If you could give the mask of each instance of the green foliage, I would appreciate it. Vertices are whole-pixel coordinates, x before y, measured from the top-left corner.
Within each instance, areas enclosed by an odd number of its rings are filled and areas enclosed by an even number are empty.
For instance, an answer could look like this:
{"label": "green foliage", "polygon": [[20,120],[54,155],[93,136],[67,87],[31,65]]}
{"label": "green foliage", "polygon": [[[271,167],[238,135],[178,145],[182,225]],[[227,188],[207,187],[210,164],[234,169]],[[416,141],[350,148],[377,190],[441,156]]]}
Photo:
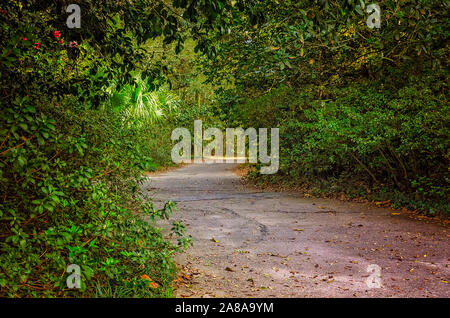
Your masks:
{"label": "green foliage", "polygon": [[[223,8],[218,1],[196,2],[178,1],[175,9],[164,1],[137,0],[131,4],[121,1],[85,1],[81,4],[82,29],[69,29],[65,26],[67,1],[34,1],[2,3],[0,15],[0,229],[0,295],[12,297],[131,296],[141,297],[170,296],[175,269],[171,256],[174,252],[190,245],[190,239],[184,236],[183,225],[175,224],[173,234],[179,239],[177,246],[162,239],[161,231],[145,220],[169,216],[174,207],[169,203],[160,211],[145,201],[139,191],[142,171],[155,169],[159,161],[167,156],[166,151],[157,153],[159,127],[142,124],[147,121],[153,123],[162,110],[174,108],[176,104],[165,89],[158,87],[164,80],[166,70],[161,63],[143,63],[150,53],[144,49],[148,40],[162,36],[166,44],[176,41],[179,50],[184,40],[178,31],[187,21],[211,24]],[[69,290],[66,285],[66,266],[73,263],[81,266],[82,286],[81,290]],[[184,19],[179,17],[185,10]]]}
{"label": "green foliage", "polygon": [[208,46],[210,54],[203,60],[210,82],[216,82],[228,79],[235,83],[235,89],[221,91],[215,109],[216,115],[227,121],[227,125],[249,127],[279,127],[281,147],[279,175],[257,178],[275,181],[286,179],[297,186],[306,184],[323,192],[345,192],[355,196],[376,196],[394,200],[399,204],[430,213],[448,212],[449,177],[448,170],[449,159],[448,56],[449,2],[436,0],[378,1],[381,11],[381,29],[372,29],[367,26],[366,1],[331,0],[327,1],[237,1],[227,17],[226,30],[215,28],[208,33]]}
{"label": "green foliage", "polygon": [[250,89],[253,95],[258,95],[282,84],[297,86],[308,84],[324,85],[334,80],[345,81],[360,76],[375,78],[391,75],[393,67],[408,74],[419,74],[422,70],[433,69],[438,70],[446,67],[448,54],[449,2],[437,0],[418,0],[402,1],[386,0],[377,2],[381,9],[381,29],[371,29],[365,24],[369,14],[365,12],[366,1],[331,0],[323,1],[287,1],[266,0],[262,1],[239,1],[231,12],[226,30],[218,28],[209,31],[208,46],[203,48],[211,54],[205,62],[211,82],[229,78],[246,89]]}
{"label": "green foliage", "polygon": [[[312,86],[303,89],[295,90],[284,87],[276,89],[261,97],[249,99],[237,105],[231,120],[240,125],[246,125],[254,127],[280,127],[280,175],[298,185],[305,183],[312,184],[321,184],[322,191],[351,193],[354,189],[363,185],[364,191],[355,196],[366,196],[370,193],[386,193],[382,196],[385,200],[395,198],[401,205],[431,213],[442,212],[448,213],[449,177],[448,171],[449,149],[448,127],[450,119],[448,102],[444,104],[446,87],[444,83],[436,81],[434,76],[424,77],[419,81],[415,79],[396,91],[381,89],[382,83],[377,82],[352,85],[327,91],[327,99],[319,99],[320,89]],[[404,195],[398,196],[392,193],[396,191]],[[391,197],[385,192],[390,190]]]}
{"label": "green foliage", "polygon": [[[2,202],[0,206],[1,216],[2,237],[0,262],[2,270],[0,274],[1,294],[11,296],[65,296],[81,294],[94,295],[96,286],[109,286],[113,288],[125,288],[128,279],[136,283],[144,273],[149,276],[161,286],[154,290],[144,285],[134,288],[132,296],[161,296],[171,290],[171,281],[176,270],[170,256],[179,248],[163,240],[160,231],[142,219],[145,214],[154,217],[169,216],[174,206],[169,204],[163,211],[155,210],[152,206],[139,199],[136,181],[140,180],[141,164],[146,161],[145,144],[141,137],[145,134],[140,127],[123,125],[123,118],[114,112],[97,112],[64,100],[64,112],[51,103],[37,110],[29,105],[29,100],[25,99],[2,111],[2,131],[0,137],[4,142],[2,156],[1,184]],[[80,264],[83,284],[81,291],[69,291],[65,284],[67,264]],[[24,134],[31,137],[25,142],[21,139]],[[34,113],[33,117],[25,116],[30,112]],[[136,214],[140,209],[144,215]]]}
{"label": "green foliage", "polygon": [[[155,90],[153,85],[148,83],[148,80],[142,79],[140,74],[135,77],[135,82],[133,85],[127,84],[119,91],[113,92],[104,107],[111,108],[117,112],[122,112],[124,120],[133,125],[150,125],[156,122],[164,119],[180,105],[180,101],[178,97],[166,87],[160,87]],[[110,89],[115,90],[114,87]]]}

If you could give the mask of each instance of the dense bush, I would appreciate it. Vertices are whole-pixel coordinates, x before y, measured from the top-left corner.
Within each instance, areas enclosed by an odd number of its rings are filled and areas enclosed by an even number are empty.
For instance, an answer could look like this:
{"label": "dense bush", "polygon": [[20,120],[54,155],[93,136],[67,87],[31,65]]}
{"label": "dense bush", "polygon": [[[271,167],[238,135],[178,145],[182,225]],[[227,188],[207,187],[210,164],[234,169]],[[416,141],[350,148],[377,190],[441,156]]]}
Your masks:
{"label": "dense bush", "polygon": [[[436,80],[435,75],[412,80],[399,89],[386,90],[381,82],[358,83],[340,88],[332,87],[324,99],[319,99],[319,88],[312,86],[296,90],[282,86],[259,98],[244,99],[232,109],[231,121],[238,125],[256,127],[280,127],[280,175],[285,181],[298,185],[306,184],[321,188],[321,192],[344,192],[362,197],[375,192],[374,199],[392,199],[396,204],[423,210],[431,214],[438,212],[448,212],[449,178],[448,170],[449,148],[448,127],[450,123],[449,108],[446,98],[446,84]],[[276,176],[265,179],[278,180]]]}
{"label": "dense bush", "polygon": [[366,196],[370,193],[372,198],[387,200],[432,214],[448,210],[449,162],[448,47],[449,1],[430,0],[378,1],[381,12],[380,28],[370,28],[366,22],[370,17],[366,10],[369,2],[341,0],[317,1],[252,1],[247,6],[239,2],[233,16],[234,20],[227,34],[210,31],[210,46],[218,53],[204,61],[210,81],[228,79],[235,83],[234,89],[222,92],[216,108],[217,115],[226,120],[228,125],[248,127],[279,127],[281,147],[279,174],[265,179],[289,182],[299,185],[306,184],[319,192],[345,192],[355,196]]}
{"label": "dense bush", "polygon": [[[178,237],[178,245],[164,241],[159,229],[147,222],[149,218],[168,218],[175,208],[169,201],[162,210],[154,209],[149,199],[138,194],[142,171],[154,169],[159,162],[165,163],[169,138],[158,138],[158,127],[140,117],[135,105],[147,111],[146,116],[152,119],[159,116],[159,109],[149,108],[148,101],[159,92],[154,90],[164,81],[167,64],[149,59],[153,52],[146,50],[146,43],[159,36],[166,45],[176,40],[178,51],[182,46],[179,13],[188,8],[183,19],[207,24],[214,20],[220,10],[215,0],[200,4],[177,0],[175,9],[164,1],[141,0],[130,3],[109,1],[82,1],[82,28],[72,29],[66,28],[66,1],[9,1],[0,5],[0,268],[0,296],[18,297],[35,296],[170,296],[175,269],[171,256],[175,251],[190,244],[190,238],[183,237],[184,227],[180,222],[174,223],[173,234]],[[68,263],[81,266],[82,289],[69,290],[66,284]],[[110,99],[125,97],[132,95],[126,103],[115,103]],[[159,94],[159,104],[167,104],[167,94]],[[166,146],[159,154],[158,147],[163,140]],[[147,80],[144,86],[136,74]],[[168,127],[162,135],[168,134]]]}
{"label": "dense bush", "polygon": [[[142,171],[150,169],[153,162],[148,156],[146,137],[148,130],[144,131],[123,124],[123,119],[113,112],[99,112],[65,99],[57,105],[43,99],[41,107],[35,109],[26,98],[7,108],[3,107],[1,112],[3,149],[0,175],[2,199],[0,207],[2,241],[0,261],[1,265],[0,282],[2,294],[10,296],[41,295],[64,295],[68,292],[65,281],[67,264],[80,264],[83,281],[81,293],[91,295],[108,287],[124,296],[152,296],[170,293],[175,268],[170,256],[177,247],[163,240],[160,232],[140,217],[137,211],[156,216],[162,213],[171,213],[172,206],[168,204],[165,211],[155,211],[150,204],[139,200],[137,182]],[[145,274],[161,287],[154,289],[148,287],[148,282],[140,279]],[[28,136],[26,142],[22,136]]]}

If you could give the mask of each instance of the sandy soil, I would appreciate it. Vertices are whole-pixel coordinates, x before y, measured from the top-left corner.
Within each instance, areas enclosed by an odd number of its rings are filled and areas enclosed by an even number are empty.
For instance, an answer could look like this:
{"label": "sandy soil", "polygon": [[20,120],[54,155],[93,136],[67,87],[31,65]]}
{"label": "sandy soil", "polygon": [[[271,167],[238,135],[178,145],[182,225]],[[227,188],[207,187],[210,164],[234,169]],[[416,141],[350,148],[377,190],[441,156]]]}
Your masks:
{"label": "sandy soil", "polygon": [[[234,172],[236,164],[196,164],[150,176],[149,180],[143,187],[159,207],[167,200],[176,201],[179,210],[173,217],[186,222],[188,234],[192,235],[194,244],[187,252],[176,256],[176,260],[182,269],[181,281],[175,293],[177,297],[450,297],[450,231],[448,226],[428,221],[418,221],[407,214],[385,208],[378,208],[365,204],[344,202],[328,199],[306,198],[292,193],[276,192],[266,192],[245,186]],[[380,266],[381,276],[367,271],[370,264]],[[167,228],[171,225],[162,222],[161,227]]]}

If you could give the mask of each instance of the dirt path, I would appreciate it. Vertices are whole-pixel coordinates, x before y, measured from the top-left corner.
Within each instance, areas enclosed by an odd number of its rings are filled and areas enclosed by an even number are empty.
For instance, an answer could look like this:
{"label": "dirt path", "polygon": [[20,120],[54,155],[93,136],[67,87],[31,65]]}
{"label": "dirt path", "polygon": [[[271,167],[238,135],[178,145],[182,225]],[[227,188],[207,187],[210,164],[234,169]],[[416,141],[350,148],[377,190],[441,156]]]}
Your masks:
{"label": "dirt path", "polygon": [[[450,297],[450,230],[443,226],[415,220],[405,215],[392,215],[393,210],[370,207],[363,204],[311,198],[304,198],[286,193],[262,192],[244,187],[232,170],[233,165],[225,164],[190,165],[154,176],[144,186],[158,206],[168,199],[176,201],[179,209],[174,218],[183,220],[188,226],[188,233],[193,236],[194,244],[185,254],[177,255],[176,259],[190,280],[176,291],[177,297]],[[369,275],[367,268],[371,263],[381,267],[381,288],[369,288],[366,282]]]}

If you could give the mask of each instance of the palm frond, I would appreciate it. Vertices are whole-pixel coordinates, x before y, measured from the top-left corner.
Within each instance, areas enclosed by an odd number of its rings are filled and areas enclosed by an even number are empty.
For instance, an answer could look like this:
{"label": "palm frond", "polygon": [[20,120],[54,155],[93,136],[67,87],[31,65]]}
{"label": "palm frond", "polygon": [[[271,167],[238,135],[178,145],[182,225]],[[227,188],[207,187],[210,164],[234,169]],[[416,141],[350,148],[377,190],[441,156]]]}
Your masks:
{"label": "palm frond", "polygon": [[109,101],[109,105],[113,110],[123,112],[124,116],[124,120],[142,124],[151,124],[164,118],[170,113],[180,106],[181,102],[178,96],[172,92],[166,87],[161,87],[156,90],[150,90],[151,86],[147,79],[143,79],[139,73],[135,78],[135,85],[126,85],[119,91],[114,91],[110,96]]}

